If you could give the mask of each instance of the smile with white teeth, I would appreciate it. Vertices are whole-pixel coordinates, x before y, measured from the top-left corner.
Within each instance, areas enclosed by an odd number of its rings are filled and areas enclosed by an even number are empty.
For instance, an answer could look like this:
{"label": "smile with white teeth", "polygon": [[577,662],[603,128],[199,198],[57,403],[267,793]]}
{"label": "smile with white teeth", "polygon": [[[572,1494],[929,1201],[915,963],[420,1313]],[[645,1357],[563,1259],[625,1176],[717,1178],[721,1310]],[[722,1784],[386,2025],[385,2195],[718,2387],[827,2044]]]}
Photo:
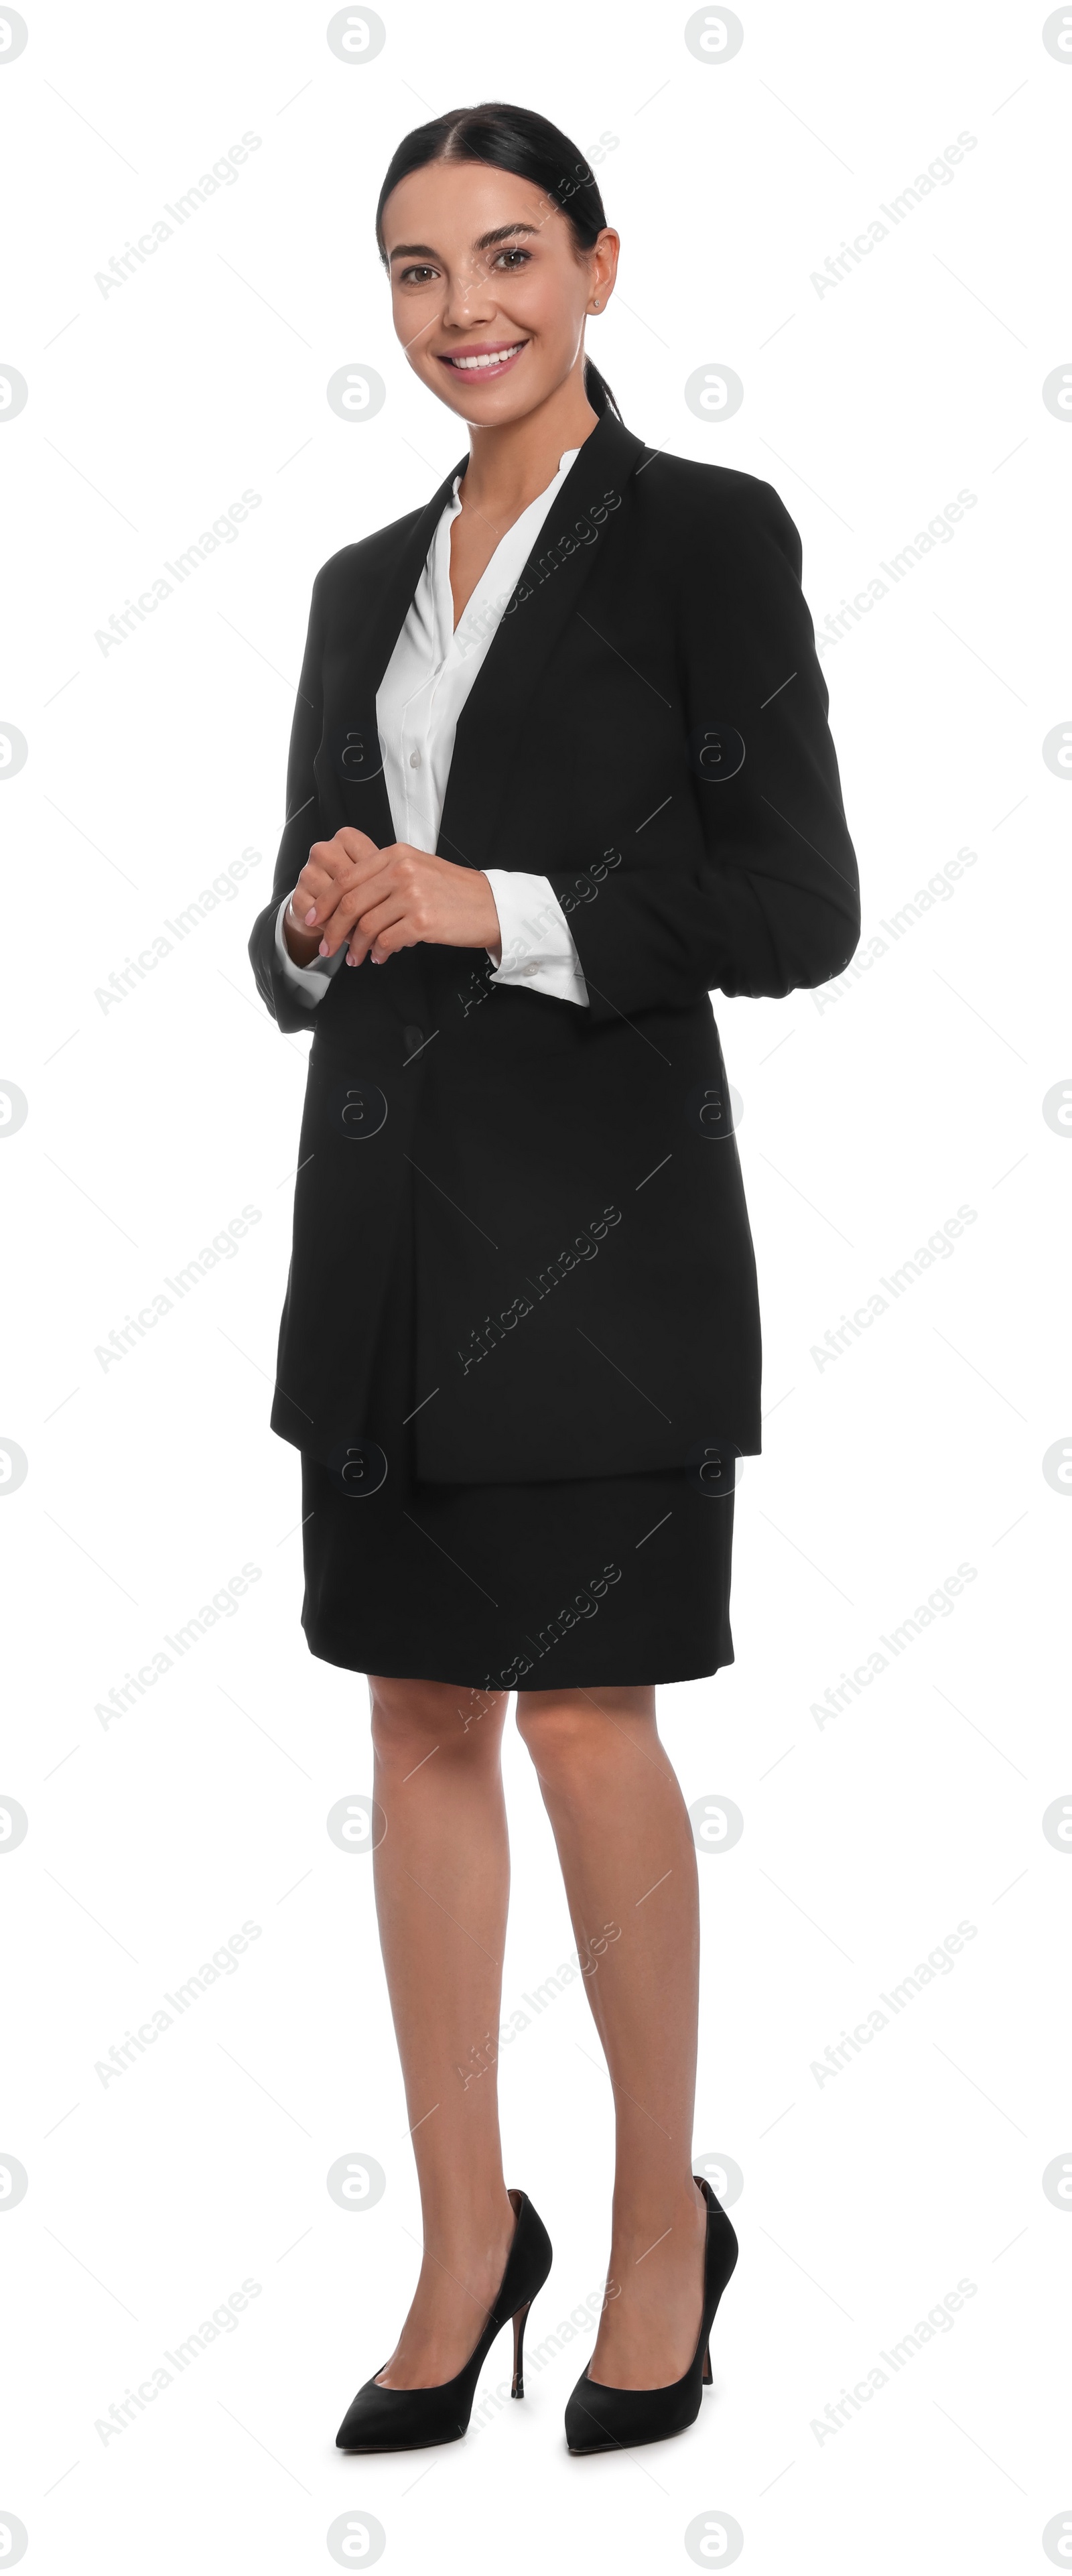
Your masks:
{"label": "smile with white teeth", "polygon": [[451,366],[466,371],[475,370],[490,371],[504,364],[518,354],[526,343],[522,342],[510,347],[480,355],[449,357],[447,361]]}

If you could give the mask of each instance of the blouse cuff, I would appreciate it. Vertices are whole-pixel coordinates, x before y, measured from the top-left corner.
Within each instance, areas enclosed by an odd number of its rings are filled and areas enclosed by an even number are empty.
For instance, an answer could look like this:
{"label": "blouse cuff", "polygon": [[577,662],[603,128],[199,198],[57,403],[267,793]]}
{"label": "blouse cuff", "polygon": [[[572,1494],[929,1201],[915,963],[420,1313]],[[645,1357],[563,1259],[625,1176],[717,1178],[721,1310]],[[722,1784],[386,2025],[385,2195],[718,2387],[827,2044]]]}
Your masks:
{"label": "blouse cuff", "polygon": [[277,911],[275,931],[275,954],[286,983],[290,990],[313,1006],[321,1001],[331,978],[342,963],[346,953],[345,946],[329,959],[315,959],[308,967],[300,967],[292,957],[287,946],[283,926],[284,917],[291,899],[288,894]]}
{"label": "blouse cuff", "polygon": [[524,985],[527,989],[588,1006],[588,993],[576,946],[559,902],[547,877],[494,868],[483,871],[492,887],[500,924],[502,960],[489,979],[496,984]]}

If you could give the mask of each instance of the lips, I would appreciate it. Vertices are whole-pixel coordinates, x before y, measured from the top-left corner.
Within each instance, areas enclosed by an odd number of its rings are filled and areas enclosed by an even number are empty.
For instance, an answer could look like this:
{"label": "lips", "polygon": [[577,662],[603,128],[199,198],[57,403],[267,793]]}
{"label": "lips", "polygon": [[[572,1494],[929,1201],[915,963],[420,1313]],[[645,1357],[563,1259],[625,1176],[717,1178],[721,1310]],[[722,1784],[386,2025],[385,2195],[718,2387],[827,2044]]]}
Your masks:
{"label": "lips", "polygon": [[519,356],[528,342],[523,340],[491,349],[475,348],[469,351],[442,355],[441,361],[455,372],[468,378],[498,378]]}

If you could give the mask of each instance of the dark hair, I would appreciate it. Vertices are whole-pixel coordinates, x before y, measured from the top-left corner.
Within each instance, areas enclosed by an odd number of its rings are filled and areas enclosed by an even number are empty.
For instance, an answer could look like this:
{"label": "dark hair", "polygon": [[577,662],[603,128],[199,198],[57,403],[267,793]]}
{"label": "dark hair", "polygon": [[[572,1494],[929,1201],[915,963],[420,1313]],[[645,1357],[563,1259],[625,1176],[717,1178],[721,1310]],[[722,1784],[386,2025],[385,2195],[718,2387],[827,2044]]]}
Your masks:
{"label": "dark hair", "polygon": [[[376,213],[376,236],[381,258],[387,265],[382,226],[383,209],[396,184],[412,173],[441,159],[481,163],[513,173],[542,189],[569,221],[578,250],[591,250],[606,221],[601,195],[589,164],[563,132],[538,113],[502,102],[485,102],[474,107],[450,111],[409,132],[395,150],[381,188]],[[599,415],[609,412],[619,421],[622,417],[607,383],[591,360],[585,357],[584,390],[592,409]]]}

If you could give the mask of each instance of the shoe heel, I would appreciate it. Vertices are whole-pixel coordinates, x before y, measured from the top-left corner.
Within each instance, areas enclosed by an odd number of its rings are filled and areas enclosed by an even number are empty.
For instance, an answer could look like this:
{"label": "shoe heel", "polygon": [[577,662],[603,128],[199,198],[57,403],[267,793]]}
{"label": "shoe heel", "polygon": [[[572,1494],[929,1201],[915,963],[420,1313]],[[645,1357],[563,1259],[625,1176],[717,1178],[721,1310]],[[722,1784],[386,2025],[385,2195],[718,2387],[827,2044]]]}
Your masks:
{"label": "shoe heel", "polygon": [[523,2342],[525,2325],[532,2302],[531,2298],[513,2317],[514,2358],[511,2397],[521,2399],[524,2395],[523,2362]]}
{"label": "shoe heel", "polygon": [[709,2346],[705,2347],[702,2372],[702,2385],[712,2385],[712,2375]]}

